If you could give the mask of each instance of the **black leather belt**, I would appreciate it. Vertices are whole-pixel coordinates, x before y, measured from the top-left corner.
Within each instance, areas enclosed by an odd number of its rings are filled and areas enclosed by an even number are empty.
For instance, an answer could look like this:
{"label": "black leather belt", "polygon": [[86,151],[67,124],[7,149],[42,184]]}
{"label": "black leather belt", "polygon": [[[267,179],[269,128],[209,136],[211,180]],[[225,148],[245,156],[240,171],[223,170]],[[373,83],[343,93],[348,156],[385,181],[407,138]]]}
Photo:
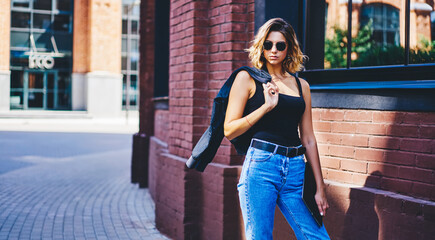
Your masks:
{"label": "black leather belt", "polygon": [[306,152],[306,148],[302,146],[298,147],[286,147],[279,145],[271,143],[259,141],[255,139],[253,139],[251,145],[252,147],[270,152],[274,152],[275,148],[277,147],[276,153],[285,156],[290,157],[290,158],[304,154]]}

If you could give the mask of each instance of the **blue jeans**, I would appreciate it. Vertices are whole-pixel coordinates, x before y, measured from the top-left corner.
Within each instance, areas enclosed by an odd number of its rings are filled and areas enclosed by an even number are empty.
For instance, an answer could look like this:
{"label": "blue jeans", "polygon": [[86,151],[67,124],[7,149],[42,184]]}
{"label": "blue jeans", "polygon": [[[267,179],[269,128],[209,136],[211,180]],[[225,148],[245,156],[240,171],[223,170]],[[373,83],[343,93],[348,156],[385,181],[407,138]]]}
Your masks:
{"label": "blue jeans", "polygon": [[301,198],[305,166],[304,157],[300,155],[292,158],[258,149],[254,148],[250,146],[246,155],[238,185],[239,198],[245,227],[245,235],[248,240],[253,239],[263,240],[272,239],[272,234],[274,222],[274,214],[277,203],[279,208],[292,228],[298,240],[299,239],[330,239],[324,226],[318,227],[318,226]]}

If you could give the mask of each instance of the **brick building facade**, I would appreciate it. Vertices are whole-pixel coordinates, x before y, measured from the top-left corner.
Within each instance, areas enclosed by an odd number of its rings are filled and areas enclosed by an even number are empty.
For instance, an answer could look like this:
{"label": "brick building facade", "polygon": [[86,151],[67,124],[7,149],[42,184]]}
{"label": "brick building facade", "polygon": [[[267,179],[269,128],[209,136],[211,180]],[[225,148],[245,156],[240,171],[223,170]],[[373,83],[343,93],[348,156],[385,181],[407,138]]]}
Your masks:
{"label": "brick building facade", "polygon": [[[141,83],[140,132],[146,143],[140,150],[146,152],[149,166],[148,185],[156,206],[156,225],[161,232],[175,239],[242,239],[244,235],[243,222],[239,206],[236,186],[244,158],[238,155],[228,140],[224,139],[212,163],[201,173],[186,168],[185,164],[195,144],[209,125],[213,99],[226,79],[235,68],[250,64],[245,50],[253,38],[256,23],[260,17],[274,16],[262,10],[266,1],[242,0],[221,0],[211,1],[171,0],[168,8],[156,9],[155,1],[141,1],[141,54],[140,73]],[[314,99],[323,95],[313,94],[313,121],[320,152],[322,168],[331,207],[325,220],[325,226],[333,239],[429,239],[434,235],[435,213],[435,110],[421,110],[330,107],[318,105]],[[154,48],[155,41],[165,41],[154,37],[157,31],[164,31],[155,15],[166,11],[169,15],[168,63],[169,79],[168,98],[153,98],[156,75],[154,61],[159,49]],[[274,239],[288,239],[292,231],[278,209],[275,220]],[[289,19],[297,33],[303,32],[299,20]],[[297,1],[293,1],[297,13],[304,5]]]}

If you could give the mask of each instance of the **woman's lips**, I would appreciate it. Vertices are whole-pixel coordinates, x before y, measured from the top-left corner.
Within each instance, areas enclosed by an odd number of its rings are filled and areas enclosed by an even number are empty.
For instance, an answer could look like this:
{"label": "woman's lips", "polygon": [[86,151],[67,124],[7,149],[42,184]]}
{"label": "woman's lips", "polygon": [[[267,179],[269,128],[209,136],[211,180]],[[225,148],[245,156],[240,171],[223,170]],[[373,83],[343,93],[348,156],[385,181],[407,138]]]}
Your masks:
{"label": "woman's lips", "polygon": [[270,59],[278,59],[278,57],[276,56],[270,56]]}

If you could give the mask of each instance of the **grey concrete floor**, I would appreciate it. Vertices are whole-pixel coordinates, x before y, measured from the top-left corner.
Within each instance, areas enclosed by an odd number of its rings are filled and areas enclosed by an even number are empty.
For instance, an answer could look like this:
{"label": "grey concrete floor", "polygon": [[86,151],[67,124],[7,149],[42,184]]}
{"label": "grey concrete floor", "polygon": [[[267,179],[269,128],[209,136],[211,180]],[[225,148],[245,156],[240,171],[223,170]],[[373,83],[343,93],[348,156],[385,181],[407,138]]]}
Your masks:
{"label": "grey concrete floor", "polygon": [[0,131],[0,239],[164,239],[168,239],[155,228],[154,215],[154,204],[147,189],[139,189],[137,185],[130,183],[130,177],[132,134],[52,132]]}

